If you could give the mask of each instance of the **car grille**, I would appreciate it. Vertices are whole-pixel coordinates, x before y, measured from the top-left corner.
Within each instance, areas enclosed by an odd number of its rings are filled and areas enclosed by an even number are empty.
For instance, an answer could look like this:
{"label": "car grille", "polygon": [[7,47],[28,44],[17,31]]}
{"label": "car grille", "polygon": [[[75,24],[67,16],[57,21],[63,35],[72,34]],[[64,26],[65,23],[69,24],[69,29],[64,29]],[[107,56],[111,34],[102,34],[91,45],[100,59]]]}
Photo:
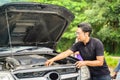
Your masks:
{"label": "car grille", "polygon": [[[53,71],[58,73],[60,75],[68,74],[72,73],[76,73],[77,71],[77,69],[75,68],[64,68],[62,69],[63,68],[59,69],[53,70],[39,71],[27,72],[25,72],[15,73],[14,75],[18,78],[20,79],[25,78],[29,78],[42,77],[46,75],[47,73],[52,72],[53,72]],[[66,80],[73,80],[71,79],[63,79]]]}

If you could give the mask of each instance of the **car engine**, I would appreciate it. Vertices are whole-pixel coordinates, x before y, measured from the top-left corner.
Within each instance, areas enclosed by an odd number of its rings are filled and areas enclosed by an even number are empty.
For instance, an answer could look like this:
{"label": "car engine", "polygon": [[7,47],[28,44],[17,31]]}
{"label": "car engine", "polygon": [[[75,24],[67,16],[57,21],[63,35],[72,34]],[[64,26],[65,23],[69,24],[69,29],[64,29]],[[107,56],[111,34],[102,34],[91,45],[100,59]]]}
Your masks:
{"label": "car engine", "polygon": [[10,57],[6,57],[4,62],[6,63],[4,65],[3,62],[0,62],[0,69],[9,69],[7,70],[12,69],[21,69],[33,67],[39,66],[43,66],[45,62],[47,59],[45,57],[37,55],[28,55],[30,56],[27,55],[25,56],[18,56]]}

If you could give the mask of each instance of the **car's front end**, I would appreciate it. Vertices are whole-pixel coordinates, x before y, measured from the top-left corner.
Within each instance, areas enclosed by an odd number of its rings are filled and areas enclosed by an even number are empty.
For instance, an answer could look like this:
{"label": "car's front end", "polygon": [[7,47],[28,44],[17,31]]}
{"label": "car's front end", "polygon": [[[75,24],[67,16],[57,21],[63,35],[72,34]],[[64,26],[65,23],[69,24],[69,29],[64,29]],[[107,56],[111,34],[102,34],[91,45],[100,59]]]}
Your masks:
{"label": "car's front end", "polygon": [[75,67],[74,63],[78,60],[73,57],[68,57],[62,60],[56,61],[53,65],[48,67],[44,65],[46,60],[50,59],[58,54],[55,49],[56,44],[67,27],[74,18],[74,15],[69,11],[66,8],[59,6],[47,4],[33,3],[21,3],[17,2],[19,3],[9,3],[4,5],[0,7],[0,58],[0,80],[88,80],[90,77],[89,71],[87,67],[83,67],[79,69]]}

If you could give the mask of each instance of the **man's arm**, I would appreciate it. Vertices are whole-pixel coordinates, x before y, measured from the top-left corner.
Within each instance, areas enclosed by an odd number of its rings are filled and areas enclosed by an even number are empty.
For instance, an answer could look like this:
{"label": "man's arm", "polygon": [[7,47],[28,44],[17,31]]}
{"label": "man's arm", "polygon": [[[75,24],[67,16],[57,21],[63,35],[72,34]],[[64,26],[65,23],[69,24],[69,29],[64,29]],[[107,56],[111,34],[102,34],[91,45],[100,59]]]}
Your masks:
{"label": "man's arm", "polygon": [[119,62],[114,70],[114,72],[118,72],[120,69],[120,60]]}
{"label": "man's arm", "polygon": [[112,78],[115,79],[120,69],[120,60],[119,62],[115,68],[113,74]]}
{"label": "man's arm", "polygon": [[104,62],[104,56],[98,56],[97,55],[96,60],[92,61],[85,61],[85,62],[87,66],[102,66]]}
{"label": "man's arm", "polygon": [[69,50],[67,50],[63,52],[54,57],[50,59],[45,62],[45,65],[48,66],[52,65],[54,61],[60,60],[65,58],[71,55],[72,53],[73,55],[73,51]]}
{"label": "man's arm", "polygon": [[84,65],[89,66],[102,66],[104,62],[104,56],[98,56],[97,55],[96,60],[90,61],[85,60],[87,61],[78,61],[75,63],[76,67],[80,68],[82,66],[86,66]]}

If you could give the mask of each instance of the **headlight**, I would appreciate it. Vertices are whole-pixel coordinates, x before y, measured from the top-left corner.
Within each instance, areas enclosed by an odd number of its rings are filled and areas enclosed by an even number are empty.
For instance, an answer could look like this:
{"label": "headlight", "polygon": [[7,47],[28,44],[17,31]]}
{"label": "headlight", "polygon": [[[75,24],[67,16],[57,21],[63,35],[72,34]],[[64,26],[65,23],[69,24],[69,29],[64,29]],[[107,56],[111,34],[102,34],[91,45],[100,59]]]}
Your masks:
{"label": "headlight", "polygon": [[0,80],[14,80],[12,76],[9,72],[1,71],[0,72]]}
{"label": "headlight", "polygon": [[82,66],[81,69],[81,80],[85,80],[90,79],[90,74],[89,70],[87,66]]}

